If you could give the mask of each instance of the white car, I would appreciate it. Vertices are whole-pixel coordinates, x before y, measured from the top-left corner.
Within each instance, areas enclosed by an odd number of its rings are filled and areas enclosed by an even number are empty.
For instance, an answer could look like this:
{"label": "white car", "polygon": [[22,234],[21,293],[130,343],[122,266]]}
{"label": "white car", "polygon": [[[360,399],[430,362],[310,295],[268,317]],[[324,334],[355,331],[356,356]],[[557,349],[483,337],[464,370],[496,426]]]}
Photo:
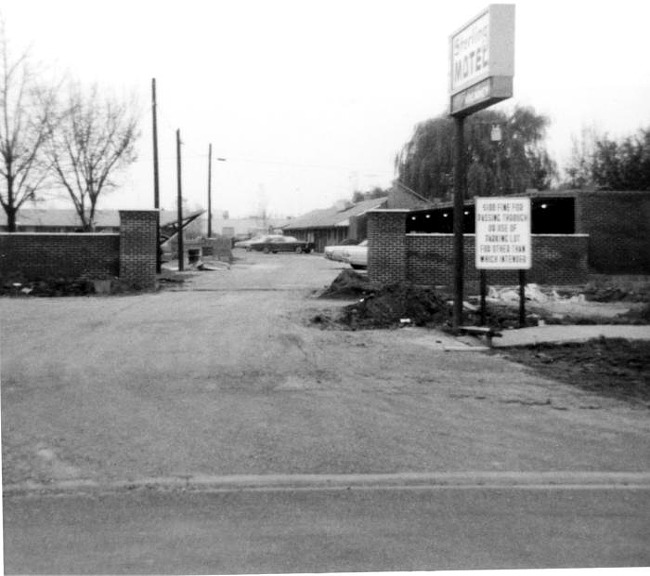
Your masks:
{"label": "white car", "polygon": [[366,240],[355,246],[347,246],[343,254],[343,261],[349,263],[353,269],[363,269],[367,268],[368,262],[368,241]]}
{"label": "white car", "polygon": [[354,245],[352,241],[348,244],[342,245],[326,246],[324,250],[324,257],[331,260],[338,261],[344,261],[343,256],[345,252],[350,246]]}

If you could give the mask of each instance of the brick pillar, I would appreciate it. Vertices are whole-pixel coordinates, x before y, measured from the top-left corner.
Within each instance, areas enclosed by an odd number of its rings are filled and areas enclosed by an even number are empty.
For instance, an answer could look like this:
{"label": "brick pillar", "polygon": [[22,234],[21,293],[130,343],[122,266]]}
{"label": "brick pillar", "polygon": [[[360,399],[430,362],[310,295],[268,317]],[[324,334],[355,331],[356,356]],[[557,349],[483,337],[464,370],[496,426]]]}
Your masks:
{"label": "brick pillar", "polygon": [[369,247],[368,270],[368,276],[371,281],[389,284],[406,281],[406,218],[409,210],[373,210],[368,213],[368,243]]}
{"label": "brick pillar", "polygon": [[155,289],[156,281],[157,235],[157,210],[120,210],[120,278],[138,288],[145,290]]}

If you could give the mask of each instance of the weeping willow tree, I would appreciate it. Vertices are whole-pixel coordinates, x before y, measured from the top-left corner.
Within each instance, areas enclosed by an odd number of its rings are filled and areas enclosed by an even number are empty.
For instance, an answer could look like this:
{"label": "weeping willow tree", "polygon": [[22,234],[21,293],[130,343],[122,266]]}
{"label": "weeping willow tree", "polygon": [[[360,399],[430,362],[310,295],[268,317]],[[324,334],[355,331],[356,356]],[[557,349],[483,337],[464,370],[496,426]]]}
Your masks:
{"label": "weeping willow tree", "polygon": [[[469,117],[465,123],[466,128],[468,197],[522,193],[528,188],[549,189],[557,175],[557,167],[545,148],[544,141],[550,121],[546,116],[539,115],[530,107],[517,107],[510,113],[493,110],[482,111]],[[454,121],[446,116],[439,116],[416,125],[413,135],[395,158],[395,166],[399,181],[428,199],[447,199],[452,196],[453,186],[454,146]]]}

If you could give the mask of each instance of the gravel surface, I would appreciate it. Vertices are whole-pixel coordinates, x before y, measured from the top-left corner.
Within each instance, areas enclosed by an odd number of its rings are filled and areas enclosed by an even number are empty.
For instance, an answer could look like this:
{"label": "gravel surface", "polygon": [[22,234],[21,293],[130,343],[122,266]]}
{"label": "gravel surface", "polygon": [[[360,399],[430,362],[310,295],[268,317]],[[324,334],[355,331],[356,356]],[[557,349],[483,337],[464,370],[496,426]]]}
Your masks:
{"label": "gravel surface", "polygon": [[157,294],[102,297],[1,299],[3,481],[7,485],[45,486],[64,481],[113,481],[200,475],[261,474],[331,474],[474,471],[645,471],[650,466],[650,425],[647,414],[619,400],[582,390],[535,373],[499,354],[444,349],[449,335],[422,328],[347,332],[315,329],[309,320],[320,311],[343,306],[346,302],[314,298],[344,267],[316,255],[240,253],[230,270],[195,273]]}

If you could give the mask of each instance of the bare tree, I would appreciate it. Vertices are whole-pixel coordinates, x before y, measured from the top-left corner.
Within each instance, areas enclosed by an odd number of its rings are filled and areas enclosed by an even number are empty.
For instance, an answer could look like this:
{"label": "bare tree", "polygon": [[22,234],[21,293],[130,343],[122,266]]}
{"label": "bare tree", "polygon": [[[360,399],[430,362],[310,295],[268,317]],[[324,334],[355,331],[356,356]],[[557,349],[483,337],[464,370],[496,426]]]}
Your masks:
{"label": "bare tree", "polygon": [[117,171],[136,161],[135,144],[138,137],[137,119],[134,105],[100,93],[100,88],[96,84],[85,93],[79,85],[73,84],[68,86],[67,102],[60,106],[56,124],[52,128],[47,150],[54,174],[58,182],[68,193],[80,218],[81,226],[84,231],[93,231],[96,206],[101,193],[116,186],[112,178]]}
{"label": "bare tree", "polygon": [[18,211],[27,200],[35,200],[37,192],[47,177],[48,169],[45,153],[45,147],[52,121],[53,91],[44,89],[37,85],[30,64],[29,54],[25,52],[15,59],[11,56],[5,32],[4,25],[0,22],[0,55],[2,68],[0,74],[0,168],[0,202],[7,215],[8,231],[16,232],[16,220]]}

